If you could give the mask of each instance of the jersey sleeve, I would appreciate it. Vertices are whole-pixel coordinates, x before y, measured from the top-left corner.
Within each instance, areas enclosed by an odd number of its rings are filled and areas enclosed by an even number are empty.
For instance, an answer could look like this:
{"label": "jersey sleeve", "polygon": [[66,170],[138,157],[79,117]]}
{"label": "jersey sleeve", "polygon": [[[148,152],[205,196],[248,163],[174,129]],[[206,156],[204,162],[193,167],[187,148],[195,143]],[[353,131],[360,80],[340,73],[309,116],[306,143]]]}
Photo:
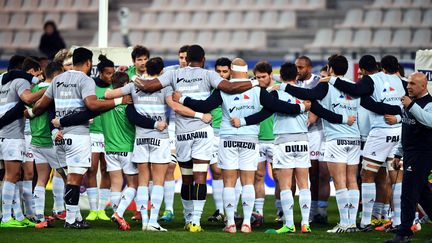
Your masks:
{"label": "jersey sleeve", "polygon": [[134,88],[135,88],[135,87],[134,83],[129,83],[124,86],[120,88],[123,94],[123,95],[127,95],[132,93]]}
{"label": "jersey sleeve", "polygon": [[22,96],[21,95],[26,89],[30,89],[30,84],[27,80],[23,79],[17,79],[15,86],[16,91],[18,95],[18,96]]}
{"label": "jersey sleeve", "polygon": [[174,74],[175,70],[171,70],[173,71],[169,71],[164,73],[160,76],[157,78],[160,82],[163,88],[164,87],[170,86],[174,77]]}
{"label": "jersey sleeve", "polygon": [[168,86],[164,88],[162,92],[164,92],[164,97],[166,97],[171,96],[173,92],[173,88],[170,86]]}
{"label": "jersey sleeve", "polygon": [[90,78],[86,76],[85,78],[81,79],[81,91],[82,99],[84,99],[89,96],[96,95],[95,90],[96,89],[95,82]]}
{"label": "jersey sleeve", "polygon": [[224,80],[220,75],[213,71],[209,71],[208,74],[209,76],[210,84],[215,90],[221,82],[222,81]]}
{"label": "jersey sleeve", "polygon": [[54,89],[53,91],[54,82],[55,84],[54,80],[53,80],[48,87],[44,94],[46,96],[51,99],[53,99]]}

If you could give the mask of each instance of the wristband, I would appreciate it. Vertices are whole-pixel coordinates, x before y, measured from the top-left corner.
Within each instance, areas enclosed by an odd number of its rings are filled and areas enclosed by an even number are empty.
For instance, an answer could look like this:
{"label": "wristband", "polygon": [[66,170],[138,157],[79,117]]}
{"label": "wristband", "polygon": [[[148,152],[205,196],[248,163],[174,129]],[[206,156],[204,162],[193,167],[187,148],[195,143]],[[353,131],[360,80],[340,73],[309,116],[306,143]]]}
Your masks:
{"label": "wristband", "polygon": [[202,119],[204,114],[199,112],[195,112],[195,113],[194,117],[200,119]]}
{"label": "wristband", "polygon": [[305,106],[302,102],[300,105],[299,103],[300,108],[300,112],[305,112]]}
{"label": "wristband", "polygon": [[181,104],[184,104],[184,100],[185,100],[187,96],[182,96],[179,100],[180,105]]}
{"label": "wristband", "polygon": [[154,129],[157,129],[158,122],[154,122],[154,127],[153,125]]}
{"label": "wristband", "polygon": [[56,135],[59,131],[60,130],[56,128],[51,131],[52,136],[52,140],[55,140]]}
{"label": "wristband", "polygon": [[342,121],[343,124],[348,124],[348,117],[347,116],[343,116]]}
{"label": "wristband", "polygon": [[257,80],[252,80],[250,81],[252,86],[252,87],[259,86],[259,81]]}
{"label": "wristband", "polygon": [[241,118],[239,119],[240,121],[240,126],[246,126],[247,124],[245,118]]}
{"label": "wristband", "polygon": [[117,106],[121,104],[122,104],[122,99],[124,98],[121,97],[119,98],[115,98],[114,101],[115,106]]}
{"label": "wristband", "polygon": [[27,108],[28,113],[31,119],[32,118],[35,116],[32,110],[32,108]]}

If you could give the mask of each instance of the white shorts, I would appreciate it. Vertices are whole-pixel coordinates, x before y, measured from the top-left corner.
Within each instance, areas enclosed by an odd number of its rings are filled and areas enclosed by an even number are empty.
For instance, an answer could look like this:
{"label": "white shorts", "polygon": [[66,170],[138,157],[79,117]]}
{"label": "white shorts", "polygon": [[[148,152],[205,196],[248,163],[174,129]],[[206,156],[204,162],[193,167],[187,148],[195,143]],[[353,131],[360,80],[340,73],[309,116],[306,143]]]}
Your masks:
{"label": "white shorts", "polygon": [[103,134],[95,133],[90,133],[91,143],[91,152],[94,153],[104,153],[105,151],[104,138]]}
{"label": "white shorts", "polygon": [[131,162],[131,156],[132,152],[106,152],[107,171],[109,172],[114,171],[123,170],[123,173],[127,175],[131,175],[138,174],[138,170],[136,167],[136,165]]}
{"label": "white shorts", "polygon": [[34,155],[32,151],[31,140],[32,140],[32,136],[30,135],[25,135],[25,148],[24,163],[27,162],[33,162],[34,160]]}
{"label": "white shorts", "polygon": [[227,170],[256,171],[259,157],[259,146],[256,142],[233,141],[232,140],[220,139],[219,150],[219,160],[218,164],[219,168]]}
{"label": "white shorts", "polygon": [[91,167],[91,140],[90,135],[85,135],[65,134],[61,140],[55,141],[55,145],[57,150],[60,154],[59,155],[59,159],[61,160],[63,156],[62,154],[63,152],[67,167]]}
{"label": "white shorts", "polygon": [[324,158],[324,162],[343,163],[347,163],[347,165],[354,165],[359,164],[360,152],[360,139],[335,139],[326,142],[326,150]]}
{"label": "white shorts", "polygon": [[171,161],[170,142],[168,138],[164,139],[154,138],[135,138],[135,142],[131,161],[134,163],[170,163]]}
{"label": "white shorts", "polygon": [[401,132],[401,128],[389,128],[387,129],[375,129],[371,130],[368,137],[364,148],[363,155],[365,157],[382,163],[386,162],[387,158],[393,158],[394,156],[395,147],[397,146],[400,140]]}
{"label": "white shorts", "polygon": [[2,145],[1,143],[1,147],[3,158],[3,160],[8,161],[21,161],[21,163],[24,159],[25,151],[25,139],[10,139],[4,138]]}
{"label": "white shorts", "polygon": [[56,149],[53,147],[41,147],[33,145],[32,144],[32,149],[34,157],[35,163],[38,164],[49,163],[50,167],[54,169],[56,169],[61,168],[66,166],[65,161],[60,161],[57,155]]}
{"label": "white shorts", "polygon": [[220,140],[219,136],[214,136],[212,150],[212,157],[210,161],[210,165],[217,164],[218,162],[218,158],[219,146]]}
{"label": "white shorts", "polygon": [[179,162],[187,162],[193,159],[209,161],[211,160],[212,150],[213,145],[214,133],[212,126],[207,126],[203,128],[193,132],[185,133],[176,135],[176,148],[177,158]]}
{"label": "white shorts", "polygon": [[310,160],[322,160],[322,144],[323,146],[325,140],[324,137],[324,132],[321,130],[317,130],[319,131],[315,131],[307,133],[308,135],[309,144],[310,154]]}
{"label": "white shorts", "polygon": [[311,166],[309,148],[308,141],[294,141],[292,142],[288,142],[275,145],[274,152],[273,168],[278,169],[303,168],[310,168]]}
{"label": "white shorts", "polygon": [[266,162],[271,163],[273,162],[274,150],[274,141],[259,141],[259,162]]}

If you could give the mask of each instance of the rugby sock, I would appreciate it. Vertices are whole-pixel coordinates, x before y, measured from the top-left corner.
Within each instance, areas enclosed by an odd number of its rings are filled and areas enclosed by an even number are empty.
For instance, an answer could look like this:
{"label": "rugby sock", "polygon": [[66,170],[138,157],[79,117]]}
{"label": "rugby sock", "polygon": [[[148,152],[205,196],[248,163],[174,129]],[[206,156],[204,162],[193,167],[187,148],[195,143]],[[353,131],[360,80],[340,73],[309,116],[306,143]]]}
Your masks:
{"label": "rugby sock", "polygon": [[256,198],[255,201],[255,209],[257,213],[263,216],[264,216],[263,212],[264,212],[263,210],[264,206],[265,198]]}
{"label": "rugby sock", "polygon": [[215,202],[216,210],[219,210],[219,213],[224,214],[224,210],[223,195],[223,180],[214,180],[212,181],[213,193],[213,197]]}
{"label": "rugby sock", "polygon": [[312,219],[317,213],[318,215],[318,201],[314,200],[312,202],[311,200],[310,216]]}
{"label": "rugby sock", "polygon": [[356,221],[358,209],[360,194],[359,190],[348,190],[348,192],[349,200],[348,198],[349,204],[349,224],[352,225],[356,225]]}
{"label": "rugby sock", "polygon": [[79,222],[83,220],[80,209],[80,208],[79,204],[78,207],[76,209],[76,217],[75,215],[76,221],[78,221]]}
{"label": "rugby sock", "polygon": [[159,212],[163,198],[164,193],[164,189],[162,186],[158,185],[153,185],[152,191],[150,199],[151,203],[151,210],[149,222],[151,224],[157,224],[157,221]]}
{"label": "rugby sock", "polygon": [[255,190],[253,185],[244,185],[242,189],[242,203],[244,219],[243,220],[243,224],[245,224],[250,225],[250,221],[252,213],[254,207],[255,197]]}
{"label": "rugby sock", "polygon": [[236,196],[235,192],[235,188],[231,187],[224,187],[223,192],[223,199],[226,216],[227,222],[227,226],[229,226],[235,224],[234,218],[235,208]]}
{"label": "rugby sock", "polygon": [[294,200],[293,198],[292,191],[289,189],[285,189],[280,192],[280,198],[281,205],[284,215],[285,220],[285,224],[289,227],[294,226],[293,215]]}
{"label": "rugby sock", "polygon": [[15,188],[14,199],[12,203],[12,208],[14,216],[16,220],[21,221],[25,218],[24,217],[21,206],[20,188],[20,186],[19,185],[23,183],[19,182],[18,182],[16,187]]}
{"label": "rugby sock", "polygon": [[345,226],[349,225],[348,219],[349,209],[349,201],[348,190],[346,188],[342,189],[336,190],[336,199],[340,217],[340,224],[341,226]]}
{"label": "rugby sock", "polygon": [[100,189],[99,190],[99,195],[98,210],[105,210],[105,208],[107,204],[109,197],[110,193],[110,189],[104,188]]}
{"label": "rugby sock", "polygon": [[242,187],[241,183],[240,178],[238,178],[235,186],[235,212],[237,212],[237,209],[241,194],[242,194]]}
{"label": "rugby sock", "polygon": [[384,204],[382,212],[382,214],[384,217],[384,219],[389,220],[391,217],[391,213],[392,215],[390,208],[390,204]]}
{"label": "rugby sock", "polygon": [[185,222],[186,224],[190,223],[192,219],[193,207],[194,207],[192,199],[193,189],[193,185],[191,184],[182,184],[181,191],[181,195],[183,207],[184,210],[183,211]]}
{"label": "rugby sock", "polygon": [[73,224],[76,220],[78,211],[79,213],[79,207],[78,202],[79,204],[80,190],[80,186],[76,185],[69,185],[69,184],[65,186],[64,200],[66,204],[66,222],[70,224]]}
{"label": "rugby sock", "polygon": [[53,210],[56,212],[61,212],[65,210],[64,201],[64,193],[65,185],[63,180],[61,177],[57,177],[55,175],[52,179],[52,190],[54,202],[53,205]]}
{"label": "rugby sock", "polygon": [[97,210],[97,203],[98,193],[98,189],[97,187],[93,187],[91,188],[87,188],[87,193],[89,201],[90,209],[91,210]]}
{"label": "rugby sock", "polygon": [[11,217],[12,211],[12,205],[14,197],[16,184],[12,183],[8,181],[4,181],[3,183],[2,194],[2,220],[3,222],[7,222]]}
{"label": "rugby sock", "polygon": [[70,224],[73,224],[76,220],[76,214],[79,209],[79,206],[77,205],[70,205],[66,204],[66,222]]}
{"label": "rugby sock", "polygon": [[149,188],[146,186],[138,186],[136,198],[135,203],[136,201],[136,205],[137,211],[140,211],[142,219],[142,224],[143,226],[147,225],[148,221],[148,206],[149,192]]}
{"label": "rugby sock", "polygon": [[164,196],[165,210],[167,211],[172,211],[170,212],[174,213],[173,207],[175,190],[175,180],[171,180],[173,181],[165,181],[164,186]]}
{"label": "rugby sock", "polygon": [[362,183],[361,187],[362,205],[362,211],[361,226],[365,226],[371,224],[371,217],[372,213],[373,205],[375,201],[376,192],[375,183]]}
{"label": "rugby sock", "polygon": [[44,221],[44,216],[45,198],[45,187],[40,186],[36,186],[34,190],[34,194],[33,196],[35,211],[36,216],[43,216],[37,219],[43,221]]}
{"label": "rugby sock", "polygon": [[121,199],[116,212],[119,216],[123,218],[124,213],[131,202],[135,197],[136,193],[137,192],[135,188],[127,187],[123,192],[121,198]]}
{"label": "rugby sock", "polygon": [[382,219],[381,218],[383,215],[383,211],[384,203],[379,202],[375,202],[373,206],[372,215],[374,217],[378,219]]}
{"label": "rugby sock", "polygon": [[32,194],[33,189],[33,185],[31,180],[27,180],[22,182],[22,189],[23,201],[25,208],[25,214],[27,217],[31,217],[34,216],[34,207],[32,197],[33,199],[33,192]]}
{"label": "rugby sock", "polygon": [[319,200],[318,203],[318,214],[320,214],[322,216],[326,217],[327,215],[327,213],[328,201],[323,201]]}
{"label": "rugby sock", "polygon": [[121,196],[121,192],[111,192],[110,194],[112,207],[114,212],[118,211],[117,210],[118,204],[119,206]]}
{"label": "rugby sock", "polygon": [[302,219],[301,224],[304,225],[309,225],[309,219],[311,200],[311,191],[308,189],[303,189],[299,190],[299,204],[301,211]]}
{"label": "rugby sock", "polygon": [[192,223],[198,225],[200,225],[200,221],[202,213],[203,213],[205,202],[206,202],[207,186],[206,184],[195,184],[193,190],[194,188],[193,195],[193,206]]}
{"label": "rugby sock", "polygon": [[393,204],[394,210],[393,208],[392,224],[393,226],[397,226],[401,224],[401,197],[402,187],[402,183],[397,183],[394,185],[393,196]]}

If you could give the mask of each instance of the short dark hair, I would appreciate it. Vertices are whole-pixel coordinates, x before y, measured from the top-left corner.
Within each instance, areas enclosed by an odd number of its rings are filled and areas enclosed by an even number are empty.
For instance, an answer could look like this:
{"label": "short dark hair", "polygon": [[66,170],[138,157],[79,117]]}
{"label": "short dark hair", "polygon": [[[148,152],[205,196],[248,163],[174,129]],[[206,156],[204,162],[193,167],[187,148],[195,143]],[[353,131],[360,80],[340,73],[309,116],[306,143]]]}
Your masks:
{"label": "short dark hair", "polygon": [[159,75],[162,71],[164,67],[164,63],[162,58],[160,57],[154,57],[152,58],[151,58],[147,61],[146,66],[147,73],[150,77],[151,76]]}
{"label": "short dark hair", "polygon": [[46,78],[50,78],[50,79],[54,78],[55,74],[60,73],[62,73],[64,71],[63,68],[62,64],[61,64],[57,62],[53,61],[53,62],[48,63],[44,71],[44,75]]}
{"label": "short dark hair", "polygon": [[378,68],[375,57],[371,55],[365,55],[361,57],[359,61],[359,68],[362,69],[363,69],[369,72],[374,72],[378,70]]}
{"label": "short dark hair", "polygon": [[100,54],[98,58],[99,62],[97,65],[97,69],[100,73],[104,71],[105,68],[110,67],[114,68],[114,63],[110,60],[104,55]]}
{"label": "short dark hair", "polygon": [[253,73],[256,74],[256,72],[258,72],[270,74],[272,73],[272,65],[269,63],[265,61],[261,61],[257,63],[256,64],[253,69]]}
{"label": "short dark hair", "polygon": [[399,64],[398,60],[395,56],[389,55],[382,57],[381,62],[382,68],[391,74],[392,74],[396,73],[399,69]]}
{"label": "short dark hair", "polygon": [[129,76],[124,72],[116,72],[113,74],[112,81],[112,85],[114,89],[117,88],[122,87],[127,83],[130,81]]}
{"label": "short dark hair", "polygon": [[189,45],[184,45],[182,46],[181,46],[178,52],[179,53],[187,52],[189,48]]}
{"label": "short dark hair", "polygon": [[312,63],[311,59],[307,56],[304,55],[302,56],[297,57],[298,60],[304,60],[308,66],[312,67]]}
{"label": "short dark hair", "polygon": [[25,56],[17,55],[13,55],[9,60],[8,68],[7,69],[8,71],[15,70],[20,70],[22,69],[22,65],[25,59]]}
{"label": "short dark hair", "polygon": [[331,58],[328,63],[329,68],[332,68],[335,75],[345,75],[348,69],[348,61],[345,56],[341,55],[338,55]]}
{"label": "short dark hair", "polygon": [[295,64],[288,62],[286,62],[282,64],[280,68],[280,76],[283,81],[291,81],[296,79],[298,73],[297,72],[297,68]]}
{"label": "short dark hair", "polygon": [[133,49],[131,55],[133,61],[135,61],[137,57],[146,56],[148,58],[150,58],[150,53],[149,49],[141,45],[136,45]]}
{"label": "short dark hair", "polygon": [[79,48],[78,48],[73,51],[72,58],[73,65],[77,65],[84,64],[86,61],[90,60],[91,62],[93,55],[93,54],[90,50],[86,48],[81,47]]}
{"label": "short dark hair", "polygon": [[22,65],[22,70],[26,72],[32,69],[35,71],[40,70],[41,68],[40,63],[36,60],[30,57],[26,57]]}
{"label": "short dark hair", "polygon": [[205,52],[203,48],[199,45],[190,45],[187,51],[187,56],[186,58],[188,62],[202,62],[205,56]]}
{"label": "short dark hair", "polygon": [[228,66],[229,69],[231,69],[231,63],[232,63],[230,59],[225,57],[221,57],[217,59],[215,63],[215,64],[214,68],[215,66],[215,70],[217,66]]}
{"label": "short dark hair", "polygon": [[324,72],[323,71],[327,72],[327,66],[323,66],[320,70],[320,72]]}

